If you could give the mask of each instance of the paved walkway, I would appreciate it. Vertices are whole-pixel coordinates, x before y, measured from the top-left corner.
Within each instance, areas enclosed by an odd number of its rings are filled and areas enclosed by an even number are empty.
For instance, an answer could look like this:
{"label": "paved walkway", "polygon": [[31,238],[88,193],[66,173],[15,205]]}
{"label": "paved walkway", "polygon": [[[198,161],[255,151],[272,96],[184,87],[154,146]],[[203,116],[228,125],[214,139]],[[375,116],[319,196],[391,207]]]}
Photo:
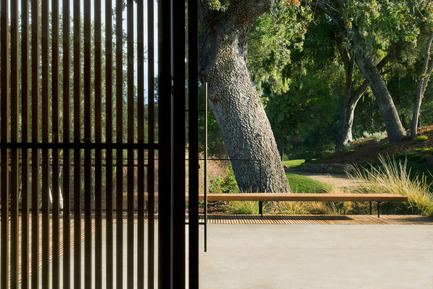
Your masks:
{"label": "paved walkway", "polygon": [[288,173],[300,175],[319,181],[328,184],[341,188],[348,188],[353,187],[357,185],[357,181],[349,178],[346,174],[339,174],[321,173],[309,172],[289,169],[285,171]]}
{"label": "paved walkway", "polygon": [[361,226],[317,225],[210,225],[208,236],[208,252],[200,254],[200,289],[222,288],[251,289],[290,289],[404,289],[433,288],[433,226],[402,226],[398,225],[384,226],[365,225]]}

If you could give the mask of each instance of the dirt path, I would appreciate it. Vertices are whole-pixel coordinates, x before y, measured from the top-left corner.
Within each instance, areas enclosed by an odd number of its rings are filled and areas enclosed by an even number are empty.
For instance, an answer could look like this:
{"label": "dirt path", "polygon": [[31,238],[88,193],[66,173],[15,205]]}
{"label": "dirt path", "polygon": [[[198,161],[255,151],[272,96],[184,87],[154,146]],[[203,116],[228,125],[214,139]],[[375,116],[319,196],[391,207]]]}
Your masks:
{"label": "dirt path", "polygon": [[341,188],[347,188],[354,187],[357,185],[357,181],[354,180],[349,178],[346,174],[337,174],[321,173],[309,172],[289,169],[285,171],[292,174],[301,175],[315,180]]}

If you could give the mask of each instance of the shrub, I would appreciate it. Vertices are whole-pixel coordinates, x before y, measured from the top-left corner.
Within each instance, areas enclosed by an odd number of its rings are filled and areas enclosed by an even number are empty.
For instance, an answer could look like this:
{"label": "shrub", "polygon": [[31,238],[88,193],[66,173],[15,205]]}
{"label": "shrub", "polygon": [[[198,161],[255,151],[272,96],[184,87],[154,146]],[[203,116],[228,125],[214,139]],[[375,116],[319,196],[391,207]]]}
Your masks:
{"label": "shrub", "polygon": [[371,141],[366,141],[359,143],[357,146],[358,148],[368,145],[370,142]]}
{"label": "shrub", "polygon": [[426,155],[427,154],[432,155],[433,153],[433,148],[424,148],[423,151]]}
{"label": "shrub", "polygon": [[363,134],[364,137],[367,138],[372,138],[376,141],[379,142],[381,140],[386,138],[387,136],[387,135],[386,131],[380,132],[376,132],[371,134],[366,131],[364,131]]}
{"label": "shrub", "polygon": [[356,152],[356,150],[354,149],[353,149],[346,151],[345,154],[346,155],[352,154]]}
{"label": "shrub", "polygon": [[228,166],[225,171],[222,175],[217,175],[215,176],[209,175],[210,186],[209,187],[209,193],[238,193],[239,191],[237,184],[232,167]]}
{"label": "shrub", "polygon": [[388,142],[386,142],[380,145],[380,149],[382,150],[386,149],[390,146]]}
{"label": "shrub", "polygon": [[413,213],[428,216],[432,215],[433,211],[433,197],[430,191],[430,185],[428,184],[424,175],[411,177],[411,171],[407,169],[407,161],[397,161],[388,157],[379,156],[380,166],[376,167],[371,166],[369,170],[362,170],[358,167],[350,176],[359,182],[359,186],[355,190],[364,193],[390,193],[403,195],[408,197],[408,203],[390,206],[389,210],[393,213]]}
{"label": "shrub", "polygon": [[415,143],[416,142],[420,142],[428,140],[428,137],[425,135],[420,135],[414,138]]}

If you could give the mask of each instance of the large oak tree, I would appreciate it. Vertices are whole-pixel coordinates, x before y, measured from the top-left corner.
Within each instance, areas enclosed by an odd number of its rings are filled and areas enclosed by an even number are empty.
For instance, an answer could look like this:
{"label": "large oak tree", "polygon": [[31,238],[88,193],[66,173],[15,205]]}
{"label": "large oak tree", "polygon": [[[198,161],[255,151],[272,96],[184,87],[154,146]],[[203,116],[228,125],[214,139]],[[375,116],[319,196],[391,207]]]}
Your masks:
{"label": "large oak tree", "polygon": [[274,4],[274,0],[248,0],[216,1],[201,0],[199,7],[199,18],[202,30],[200,41],[200,78],[203,83],[207,82],[209,86],[208,100],[210,108],[215,116],[221,131],[235,174],[240,190],[244,191],[289,192],[289,186],[281,162],[272,130],[255,86],[251,79],[247,64],[247,42],[250,31],[256,19],[269,10]]}

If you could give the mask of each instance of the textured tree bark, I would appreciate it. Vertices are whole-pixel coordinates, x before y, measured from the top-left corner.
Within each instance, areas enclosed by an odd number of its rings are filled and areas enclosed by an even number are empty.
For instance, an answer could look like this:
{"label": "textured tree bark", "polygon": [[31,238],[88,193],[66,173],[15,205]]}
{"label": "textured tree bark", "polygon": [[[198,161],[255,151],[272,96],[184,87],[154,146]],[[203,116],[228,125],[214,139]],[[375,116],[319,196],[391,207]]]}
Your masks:
{"label": "textured tree bark", "polygon": [[358,30],[354,26],[354,35],[353,40],[356,62],[361,72],[368,82],[375,97],[384,120],[388,137],[388,142],[391,143],[398,141],[404,138],[406,134],[399,117],[391,96],[377,68],[373,63],[372,59],[367,53],[365,45],[361,36],[360,35]]}
{"label": "textured tree bark", "polygon": [[411,137],[414,138],[417,136],[417,131],[419,120],[422,101],[426,89],[431,75],[433,70],[433,58],[430,62],[430,51],[433,40],[433,32],[428,39],[427,43],[425,53],[423,66],[420,79],[418,83],[418,87],[416,97],[413,113],[413,116],[411,126]]}
{"label": "textured tree bark", "polygon": [[343,114],[340,127],[340,132],[339,134],[340,138],[338,142],[338,147],[342,147],[343,146],[347,143],[353,142],[352,127],[353,129],[354,115],[356,104],[354,105],[345,105],[343,110]]}
{"label": "textured tree bark", "polygon": [[342,114],[339,133],[339,138],[337,142],[337,147],[343,147],[347,143],[352,142],[353,138],[352,134],[352,130],[354,118],[354,113],[357,102],[351,104],[352,100],[351,94],[352,92],[352,79],[354,67],[354,62],[349,53],[342,47],[341,43],[337,39],[337,46],[340,56],[343,60],[345,72],[345,86],[343,100],[343,105]]}
{"label": "textured tree bark", "polygon": [[209,86],[209,107],[214,114],[222,133],[224,140],[240,190],[250,192],[290,192],[271,127],[258,94],[249,74],[246,57],[247,51],[247,39],[251,26],[258,17],[271,8],[273,4],[273,0],[255,0],[233,1],[226,12],[212,12],[206,5],[206,1],[202,0],[200,8],[200,18],[203,29],[200,46],[200,75],[202,83],[207,82]]}

